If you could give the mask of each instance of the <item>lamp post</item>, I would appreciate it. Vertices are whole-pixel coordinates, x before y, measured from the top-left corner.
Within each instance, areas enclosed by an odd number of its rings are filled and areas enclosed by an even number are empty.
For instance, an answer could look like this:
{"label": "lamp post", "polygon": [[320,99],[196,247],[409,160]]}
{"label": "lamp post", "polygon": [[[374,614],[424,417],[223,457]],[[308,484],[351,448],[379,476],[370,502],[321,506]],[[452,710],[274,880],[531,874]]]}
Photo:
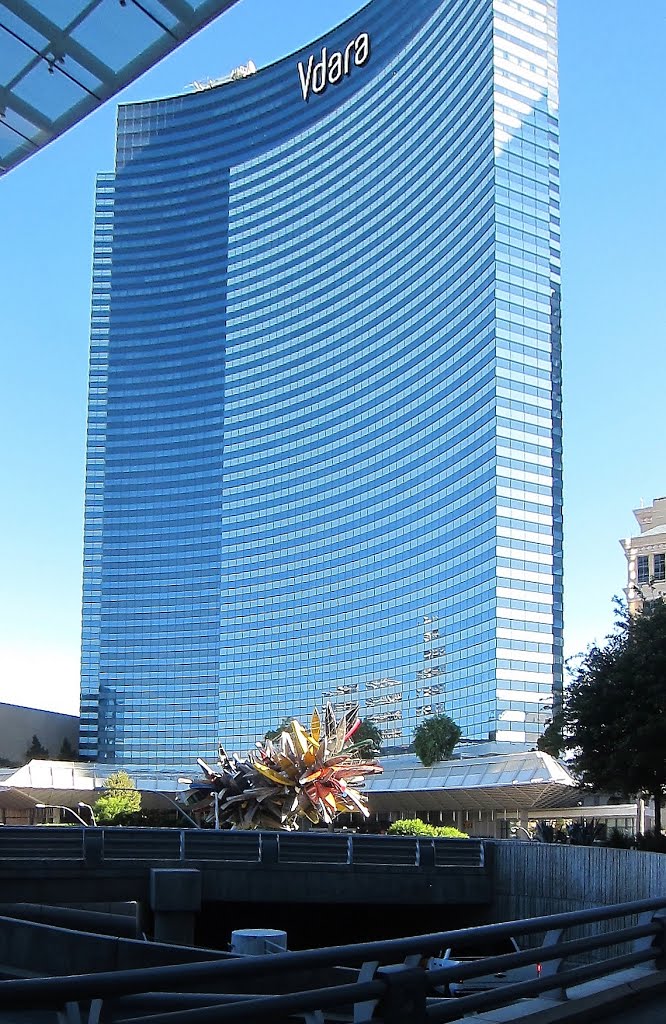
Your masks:
{"label": "lamp post", "polygon": [[91,818],[92,826],[96,826],[97,824],[96,820],[92,806],[82,801],[80,801],[77,806],[80,809],[84,808],[88,810]]}
{"label": "lamp post", "polygon": [[526,837],[529,841],[533,841],[534,837],[525,827],[521,825],[511,827],[511,836],[516,837],[518,832],[524,832]]}
{"label": "lamp post", "polygon": [[[181,805],[166,793],[162,791],[151,791],[168,802],[184,817],[196,828],[200,829],[201,827],[192,817],[185,812]],[[137,792],[136,789],[129,788],[113,787],[112,792]],[[105,791],[105,787],[99,787],[101,791]]]}
{"label": "lamp post", "polygon": [[38,809],[44,809],[48,808],[53,809],[58,809],[63,811],[67,811],[73,815],[82,826],[87,827],[87,824],[79,814],[71,808],[64,805],[57,805],[41,803],[38,803],[34,805]]}
{"label": "lamp post", "polygon": [[[216,830],[220,830],[219,805],[220,793],[215,790],[210,790],[214,801],[214,818],[215,824],[214,826]],[[177,781],[180,784],[192,785],[194,780],[180,776]]]}
{"label": "lamp post", "polygon": [[186,813],[180,804],[167,794],[161,791],[158,794],[165,799],[184,817],[196,828],[200,829],[201,827],[190,815]]}

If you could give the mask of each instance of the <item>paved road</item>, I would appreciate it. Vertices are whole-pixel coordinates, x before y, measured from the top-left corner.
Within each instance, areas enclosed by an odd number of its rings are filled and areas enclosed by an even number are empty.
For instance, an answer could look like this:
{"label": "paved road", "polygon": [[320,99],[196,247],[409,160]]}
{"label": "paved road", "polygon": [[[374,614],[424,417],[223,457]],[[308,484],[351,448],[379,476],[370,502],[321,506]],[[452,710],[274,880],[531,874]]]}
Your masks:
{"label": "paved road", "polygon": [[626,1006],[621,1010],[611,1014],[604,1018],[604,1024],[664,1024],[666,1020],[666,994],[644,1002],[638,1001],[635,1006]]}

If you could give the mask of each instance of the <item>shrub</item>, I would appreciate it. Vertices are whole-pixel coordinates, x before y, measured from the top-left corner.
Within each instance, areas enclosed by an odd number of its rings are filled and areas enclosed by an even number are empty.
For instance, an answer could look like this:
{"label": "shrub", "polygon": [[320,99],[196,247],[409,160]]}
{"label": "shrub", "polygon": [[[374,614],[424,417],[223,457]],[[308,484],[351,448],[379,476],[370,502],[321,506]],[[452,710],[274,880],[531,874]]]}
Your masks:
{"label": "shrub", "polygon": [[643,851],[666,853],[666,836],[652,831],[647,831],[645,834],[639,833],[634,837],[633,844],[636,849]]}
{"label": "shrub", "polygon": [[468,834],[460,831],[452,826],[434,826],[424,822],[420,819],[401,819],[396,821],[391,824],[388,830],[388,835],[418,836],[448,838],[469,838]]}
{"label": "shrub", "polygon": [[452,826],[438,826],[435,831],[437,836],[445,838],[469,838],[469,834],[459,830]]}
{"label": "shrub", "polygon": [[614,826],[608,833],[607,839],[609,847],[624,849],[629,849],[632,845],[632,838],[622,830]]}
{"label": "shrub", "polygon": [[435,833],[434,827],[418,819],[401,819],[396,821],[391,824],[388,830],[388,835],[394,835],[433,836]]}

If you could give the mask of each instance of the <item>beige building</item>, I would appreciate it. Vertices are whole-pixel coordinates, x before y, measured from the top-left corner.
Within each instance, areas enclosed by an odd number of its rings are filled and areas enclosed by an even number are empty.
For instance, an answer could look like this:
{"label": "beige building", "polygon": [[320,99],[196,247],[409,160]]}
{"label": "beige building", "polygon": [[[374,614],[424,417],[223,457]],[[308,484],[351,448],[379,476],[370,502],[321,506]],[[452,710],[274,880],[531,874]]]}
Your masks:
{"label": "beige building", "polygon": [[35,736],[47,752],[46,756],[59,757],[63,742],[67,740],[73,753],[78,750],[79,717],[75,716],[10,704],[0,703],[0,767],[4,764],[19,766],[30,759],[29,750]]}
{"label": "beige building", "polygon": [[621,541],[628,563],[628,580],[625,592],[630,613],[634,613],[641,610],[645,602],[660,597],[666,598],[666,497],[661,497],[654,500],[652,505],[634,510],[634,514],[640,527],[640,534]]}

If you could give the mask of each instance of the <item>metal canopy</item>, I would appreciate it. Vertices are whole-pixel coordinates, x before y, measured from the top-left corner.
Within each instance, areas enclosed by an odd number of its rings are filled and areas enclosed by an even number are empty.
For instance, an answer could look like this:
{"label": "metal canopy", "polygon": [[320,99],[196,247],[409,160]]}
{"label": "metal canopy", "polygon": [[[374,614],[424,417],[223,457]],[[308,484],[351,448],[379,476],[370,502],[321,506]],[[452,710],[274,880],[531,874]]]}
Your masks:
{"label": "metal canopy", "polygon": [[372,813],[395,811],[414,812],[448,810],[512,810],[565,805],[573,800],[577,790],[577,784],[561,764],[549,755],[536,751],[520,753],[466,757],[438,763],[427,769],[412,754],[382,759],[384,774],[368,779],[365,789]]}
{"label": "metal canopy", "polygon": [[[119,769],[117,765],[101,766],[75,762],[34,760],[19,768],[3,772],[0,776],[0,808],[30,808],[39,803],[76,807],[79,801],[90,802],[96,798],[104,787],[108,776]],[[175,795],[179,787],[174,776],[146,770],[131,773],[137,787],[142,794],[142,804],[144,808],[158,808],[173,804],[170,795]]]}
{"label": "metal canopy", "polygon": [[7,172],[68,129],[115,94],[238,0],[0,0],[0,175]]}
{"label": "metal canopy", "polygon": [[[578,786],[563,765],[548,755],[537,751],[520,753],[462,757],[425,768],[413,754],[381,758],[384,774],[368,778],[365,788],[371,813],[453,810],[471,811],[476,810],[496,811],[569,806],[577,802]],[[107,777],[120,766],[34,760],[20,768],[4,773],[0,780],[0,808],[13,790],[33,802],[55,803],[76,807],[77,800],[88,800],[103,788]],[[175,774],[155,772],[147,769],[132,770],[132,776],[144,799],[144,806],[161,806],[163,797],[174,796],[183,788],[176,780]],[[590,817],[595,808],[589,808]]]}

